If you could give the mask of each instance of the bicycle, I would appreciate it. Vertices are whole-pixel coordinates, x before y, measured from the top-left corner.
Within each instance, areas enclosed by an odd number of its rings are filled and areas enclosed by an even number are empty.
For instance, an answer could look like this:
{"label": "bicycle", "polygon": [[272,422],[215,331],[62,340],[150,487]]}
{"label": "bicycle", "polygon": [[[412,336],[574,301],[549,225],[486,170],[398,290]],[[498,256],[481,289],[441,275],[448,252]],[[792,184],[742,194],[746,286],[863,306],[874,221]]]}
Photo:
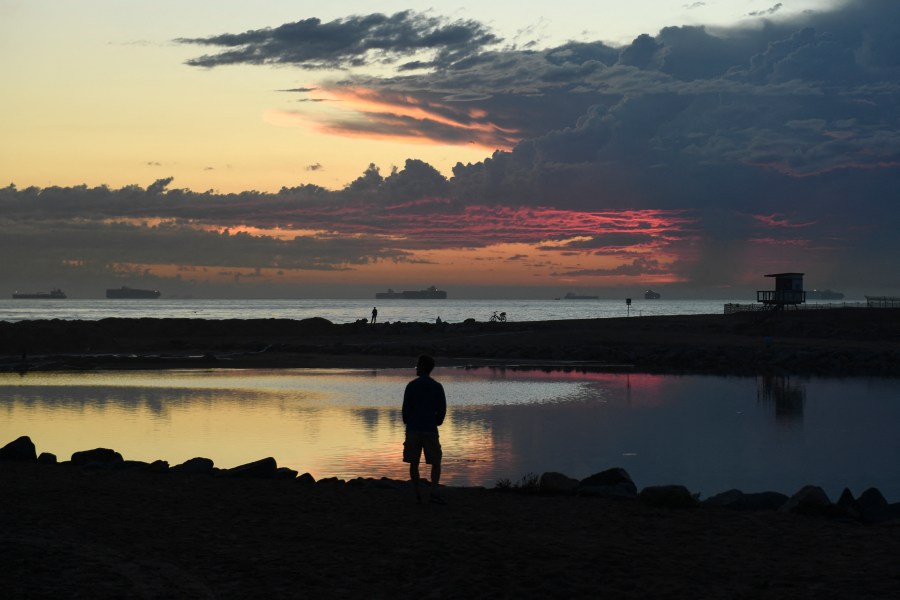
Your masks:
{"label": "bicycle", "polygon": [[507,322],[507,316],[505,312],[500,312],[494,311],[490,318],[490,322]]}

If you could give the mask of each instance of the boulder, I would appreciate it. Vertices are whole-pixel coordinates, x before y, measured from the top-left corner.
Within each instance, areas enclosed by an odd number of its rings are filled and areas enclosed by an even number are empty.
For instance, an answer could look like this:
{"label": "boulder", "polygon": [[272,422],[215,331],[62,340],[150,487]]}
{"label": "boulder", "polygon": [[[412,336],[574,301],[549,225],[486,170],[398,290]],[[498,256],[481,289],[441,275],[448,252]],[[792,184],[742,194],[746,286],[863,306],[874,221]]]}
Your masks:
{"label": "boulder", "polygon": [[570,478],[562,473],[556,472],[545,472],[540,476],[539,485],[539,492],[545,494],[573,494],[576,488],[579,484],[578,480]]}
{"label": "boulder", "polygon": [[888,520],[892,517],[890,506],[884,497],[878,489],[873,487],[866,490],[856,500],[861,520],[867,523],[876,523]]}
{"label": "boulder", "polygon": [[180,473],[193,474],[213,474],[214,462],[210,459],[202,457],[195,457],[171,468],[172,471]]}
{"label": "boulder", "polygon": [[114,450],[106,448],[98,448],[90,450],[79,451],[72,454],[71,463],[77,466],[112,466],[124,462],[122,455]]}
{"label": "boulder", "polygon": [[779,508],[779,512],[819,515],[825,515],[829,516],[835,513],[835,505],[833,505],[822,488],[817,486],[807,485],[796,493],[783,505]]}
{"label": "boulder", "polygon": [[150,463],[144,461],[132,460],[126,460],[122,463],[117,465],[118,467],[126,470],[141,471],[149,471],[150,467]]}
{"label": "boulder", "polygon": [[703,501],[702,504],[709,506],[716,506],[736,510],[749,511],[776,510],[782,506],[789,498],[784,493],[772,492],[744,493],[737,489],[733,489],[713,496]]}
{"label": "boulder", "polygon": [[592,496],[609,496],[634,498],[637,494],[637,489],[629,474],[623,468],[612,468],[590,476],[580,481],[574,490],[577,495]]}
{"label": "boulder", "polygon": [[148,470],[151,472],[169,472],[169,463],[164,460],[156,460],[149,464]]}
{"label": "boulder", "polygon": [[336,477],[331,477],[318,480],[316,483],[317,486],[322,486],[328,488],[343,488],[345,481]]}
{"label": "boulder", "polygon": [[746,495],[741,491],[737,489],[732,489],[712,496],[702,501],[702,505],[737,509],[742,503]]}
{"label": "boulder", "polygon": [[359,487],[367,489],[380,489],[401,490],[408,489],[409,483],[391,479],[386,477],[382,477],[378,479],[358,477],[345,482],[348,487]]}
{"label": "boulder", "polygon": [[296,478],[298,482],[304,485],[312,485],[316,483],[315,479],[310,473],[306,472]]}
{"label": "boulder", "polygon": [[37,457],[37,461],[42,464],[57,464],[58,460],[56,455],[52,453],[47,452],[43,452]]}
{"label": "boulder", "polygon": [[693,508],[699,504],[696,496],[692,495],[686,487],[679,485],[666,485],[662,486],[650,486],[641,490],[638,499],[652,506],[668,508]]}
{"label": "boulder", "polygon": [[276,471],[275,478],[281,480],[287,479],[291,480],[296,478],[298,474],[298,471],[285,467],[279,467]]}
{"label": "boulder", "polygon": [[0,448],[0,460],[27,462],[33,462],[37,460],[36,450],[35,446],[28,436],[22,436],[7,444],[2,448]]}
{"label": "boulder", "polygon": [[862,518],[859,505],[849,488],[844,488],[841,495],[836,504],[850,517],[858,520]]}
{"label": "boulder", "polygon": [[230,477],[255,478],[271,479],[275,477],[278,468],[276,461],[273,457],[269,457],[228,469],[225,474]]}

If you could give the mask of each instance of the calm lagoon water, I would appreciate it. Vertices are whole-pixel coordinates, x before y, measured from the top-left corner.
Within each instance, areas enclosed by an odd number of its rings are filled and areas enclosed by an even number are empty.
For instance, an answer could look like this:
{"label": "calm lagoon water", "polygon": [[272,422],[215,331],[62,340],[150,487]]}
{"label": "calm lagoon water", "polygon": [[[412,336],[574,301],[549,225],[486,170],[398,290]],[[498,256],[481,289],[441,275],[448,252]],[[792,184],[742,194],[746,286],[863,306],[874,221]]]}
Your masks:
{"label": "calm lagoon water", "polygon": [[[705,376],[673,376],[503,369],[437,369],[434,376],[445,384],[450,407],[441,433],[445,454],[444,482],[453,485],[492,485],[501,477],[516,481],[527,474],[553,470],[578,478],[615,466],[625,467],[639,486],[680,483],[705,497],[732,488],[752,491],[775,490],[790,494],[807,484],[821,485],[835,501],[845,485],[857,494],[874,485],[891,501],[900,501],[900,381],[889,379],[756,378]],[[67,461],[73,452],[98,447],[114,448],[130,460],[164,459],[173,464],[204,455],[223,469],[271,455],[287,467],[316,476],[407,478],[406,466],[399,461],[404,430],[398,410],[404,386],[413,375],[411,370],[232,370],[137,372],[0,374],[0,444],[28,434],[39,448]]]}

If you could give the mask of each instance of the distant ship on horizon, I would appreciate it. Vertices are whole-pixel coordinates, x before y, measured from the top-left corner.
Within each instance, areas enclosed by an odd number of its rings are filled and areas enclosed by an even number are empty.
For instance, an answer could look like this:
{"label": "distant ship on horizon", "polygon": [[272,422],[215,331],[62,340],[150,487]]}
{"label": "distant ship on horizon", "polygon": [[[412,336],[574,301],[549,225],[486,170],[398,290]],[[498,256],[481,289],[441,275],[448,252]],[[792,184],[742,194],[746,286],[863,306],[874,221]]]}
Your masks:
{"label": "distant ship on horizon", "polygon": [[591,295],[581,295],[569,292],[561,299],[568,300],[594,300],[599,299],[599,296]]}
{"label": "distant ship on horizon", "polygon": [[66,299],[67,297],[65,293],[59,288],[55,288],[48,292],[42,292],[24,293],[16,292],[12,294],[12,299]]}
{"label": "distant ship on horizon", "polygon": [[387,292],[377,292],[374,297],[377,299],[447,299],[447,292],[442,290],[438,290],[435,286],[431,286],[423,290],[409,290],[400,292],[396,292],[389,288]]}
{"label": "distant ship on horizon", "polygon": [[159,298],[161,294],[158,290],[149,290],[130,288],[126,286],[123,286],[119,288],[106,289],[106,299],[152,299]]}
{"label": "distant ship on horizon", "polygon": [[829,289],[817,290],[806,291],[806,300],[840,300],[845,298],[843,293],[833,291]]}
{"label": "distant ship on horizon", "polygon": [[661,298],[661,294],[650,289],[648,289],[644,294],[645,299],[650,300],[656,299],[660,299]]}

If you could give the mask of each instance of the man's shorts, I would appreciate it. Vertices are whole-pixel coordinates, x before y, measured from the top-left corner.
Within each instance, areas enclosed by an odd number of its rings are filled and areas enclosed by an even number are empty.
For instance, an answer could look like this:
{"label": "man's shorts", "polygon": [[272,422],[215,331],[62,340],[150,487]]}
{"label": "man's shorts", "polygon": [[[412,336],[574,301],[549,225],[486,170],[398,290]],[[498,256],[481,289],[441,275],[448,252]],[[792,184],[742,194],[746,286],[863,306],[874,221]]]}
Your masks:
{"label": "man's shorts", "polygon": [[404,443],[403,457],[403,461],[409,463],[418,463],[422,452],[424,449],[425,460],[426,464],[440,464],[442,457],[442,450],[439,439],[439,435],[436,433],[413,432],[407,431]]}

